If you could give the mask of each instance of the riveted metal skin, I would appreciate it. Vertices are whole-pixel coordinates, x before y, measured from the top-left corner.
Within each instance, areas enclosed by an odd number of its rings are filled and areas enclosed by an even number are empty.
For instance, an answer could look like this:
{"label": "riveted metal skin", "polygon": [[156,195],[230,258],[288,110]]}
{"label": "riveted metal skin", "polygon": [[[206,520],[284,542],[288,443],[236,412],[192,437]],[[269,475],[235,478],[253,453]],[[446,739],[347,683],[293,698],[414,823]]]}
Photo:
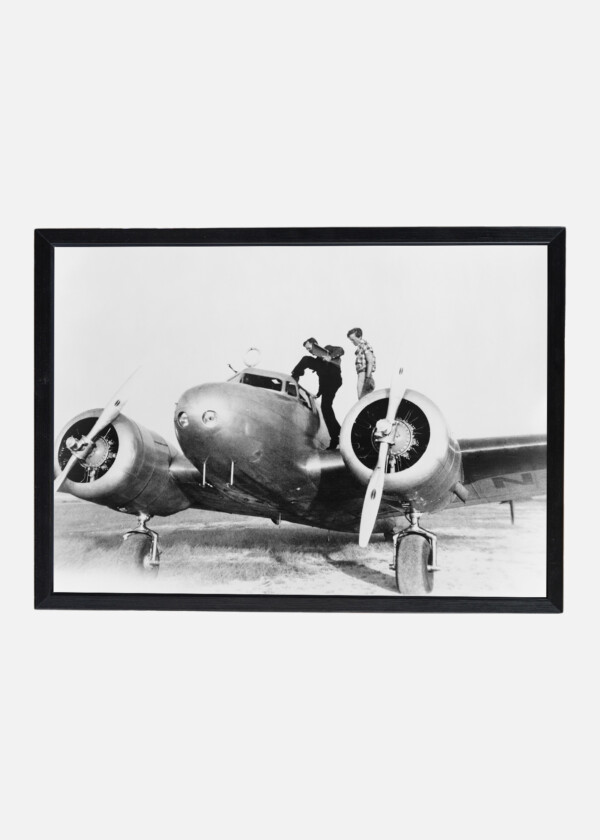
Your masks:
{"label": "riveted metal skin", "polygon": [[[179,399],[175,409],[175,431],[184,455],[202,475],[202,486],[224,496],[232,503],[255,503],[273,510],[272,516],[282,508],[293,512],[308,508],[318,491],[318,476],[306,466],[312,457],[323,452],[330,441],[318,406],[312,397],[310,408],[282,392],[267,391],[236,382],[204,384],[187,390]],[[184,411],[188,425],[181,426],[177,420]]]}

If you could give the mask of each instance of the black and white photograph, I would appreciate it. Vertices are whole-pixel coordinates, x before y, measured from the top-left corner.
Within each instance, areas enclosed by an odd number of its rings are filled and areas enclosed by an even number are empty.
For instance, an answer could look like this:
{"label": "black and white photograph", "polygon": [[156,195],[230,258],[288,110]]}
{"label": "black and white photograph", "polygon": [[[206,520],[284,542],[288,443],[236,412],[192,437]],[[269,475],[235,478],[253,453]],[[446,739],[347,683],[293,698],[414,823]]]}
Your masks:
{"label": "black and white photograph", "polygon": [[598,83],[600,64],[595,4],[509,0],[503,3],[306,0],[302,3],[109,0],[102,4],[22,2],[3,8],[2,185],[2,632],[0,714],[3,793],[0,834],[10,840],[581,840],[600,836],[595,758],[600,749],[598,657],[600,566],[596,559],[598,373]]}
{"label": "black and white photograph", "polygon": [[547,459],[548,249],[543,245],[356,245],[339,243],[326,245],[119,247],[57,247],[54,259],[54,592],[224,595],[409,596],[543,598],[547,591],[546,490]]}

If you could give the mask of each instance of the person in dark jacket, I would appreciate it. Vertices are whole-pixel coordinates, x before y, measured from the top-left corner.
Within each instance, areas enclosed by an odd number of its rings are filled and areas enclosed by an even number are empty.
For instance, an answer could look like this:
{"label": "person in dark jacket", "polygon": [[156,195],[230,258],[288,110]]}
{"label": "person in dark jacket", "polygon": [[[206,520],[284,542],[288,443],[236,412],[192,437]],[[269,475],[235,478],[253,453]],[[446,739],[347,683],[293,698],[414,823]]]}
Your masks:
{"label": "person in dark jacket", "polygon": [[319,391],[317,395],[321,397],[321,411],[331,439],[328,449],[332,450],[336,449],[339,443],[340,425],[333,410],[333,400],[342,383],[341,368],[341,356],[345,354],[343,348],[330,345],[320,346],[316,338],[312,337],[304,342],[303,346],[311,355],[304,356],[294,368],[291,375],[296,379],[303,375],[308,368],[316,372],[319,380]]}

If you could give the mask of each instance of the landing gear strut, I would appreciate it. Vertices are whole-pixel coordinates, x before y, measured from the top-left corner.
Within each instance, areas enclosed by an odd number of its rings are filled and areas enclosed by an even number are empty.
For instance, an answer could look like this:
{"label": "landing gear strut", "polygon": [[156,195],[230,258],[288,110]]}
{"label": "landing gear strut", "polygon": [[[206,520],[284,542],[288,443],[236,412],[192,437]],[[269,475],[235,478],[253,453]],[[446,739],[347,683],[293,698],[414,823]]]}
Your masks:
{"label": "landing gear strut", "polygon": [[403,595],[423,595],[432,593],[434,580],[434,572],[439,570],[437,563],[437,539],[436,535],[419,526],[419,521],[421,514],[416,511],[412,510],[406,515],[410,523],[408,528],[394,535],[394,552],[390,568],[395,570],[398,590]]}
{"label": "landing gear strut", "polygon": [[123,536],[123,540],[127,541],[129,537],[134,536],[135,549],[134,550],[136,559],[140,567],[146,571],[158,572],[160,560],[160,553],[158,547],[158,534],[147,527],[147,522],[152,518],[147,514],[141,512],[138,516],[138,527],[132,530],[127,531]]}

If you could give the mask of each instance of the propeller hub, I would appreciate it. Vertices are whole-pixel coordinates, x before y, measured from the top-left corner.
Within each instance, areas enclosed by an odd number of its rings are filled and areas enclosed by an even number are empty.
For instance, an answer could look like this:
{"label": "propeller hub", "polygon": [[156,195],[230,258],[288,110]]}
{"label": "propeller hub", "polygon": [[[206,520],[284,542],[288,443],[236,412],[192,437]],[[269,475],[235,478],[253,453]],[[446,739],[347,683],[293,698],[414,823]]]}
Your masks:
{"label": "propeller hub", "polygon": [[376,441],[380,441],[384,439],[389,437],[392,433],[394,429],[394,423],[386,418],[383,418],[378,420],[375,426],[374,432],[374,436]]}
{"label": "propeller hub", "polygon": [[78,439],[75,435],[71,435],[66,439],[65,444],[69,451],[81,461],[85,460],[93,446],[93,442],[89,438],[84,435]]}
{"label": "propeller hub", "polygon": [[395,436],[391,448],[391,454],[402,457],[409,457],[409,453],[416,444],[415,434],[415,430],[413,426],[405,420],[401,420],[396,423]]}
{"label": "propeller hub", "polygon": [[111,447],[109,442],[105,437],[100,437],[95,442],[95,444],[88,453],[85,459],[86,466],[92,468],[96,468],[103,465],[111,451]]}

